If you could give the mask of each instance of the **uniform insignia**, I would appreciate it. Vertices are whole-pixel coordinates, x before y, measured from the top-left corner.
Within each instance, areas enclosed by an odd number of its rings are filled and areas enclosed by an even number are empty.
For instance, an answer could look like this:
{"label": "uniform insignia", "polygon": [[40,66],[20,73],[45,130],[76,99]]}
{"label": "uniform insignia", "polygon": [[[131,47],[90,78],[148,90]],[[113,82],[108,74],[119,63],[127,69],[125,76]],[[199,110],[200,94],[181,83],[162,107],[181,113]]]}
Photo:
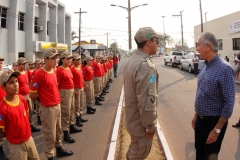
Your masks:
{"label": "uniform insignia", "polygon": [[156,75],[152,75],[148,78],[150,79],[150,83],[152,83],[156,82]]}
{"label": "uniform insignia", "polygon": [[0,120],[2,120],[2,115],[0,115]]}
{"label": "uniform insignia", "polygon": [[34,83],[33,86],[34,87],[38,87],[38,83]]}
{"label": "uniform insignia", "polygon": [[155,102],[155,96],[151,98],[152,105],[154,102]]}
{"label": "uniform insignia", "polygon": [[148,34],[146,37],[149,39],[152,38],[152,34]]}

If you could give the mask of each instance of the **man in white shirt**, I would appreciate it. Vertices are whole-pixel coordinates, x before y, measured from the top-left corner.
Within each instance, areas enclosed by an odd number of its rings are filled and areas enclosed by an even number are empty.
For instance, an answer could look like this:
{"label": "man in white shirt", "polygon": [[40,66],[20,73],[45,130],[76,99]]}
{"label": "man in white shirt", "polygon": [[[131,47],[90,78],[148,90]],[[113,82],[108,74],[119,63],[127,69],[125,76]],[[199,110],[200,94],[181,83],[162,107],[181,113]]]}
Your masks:
{"label": "man in white shirt", "polygon": [[194,55],[194,56],[192,60],[194,67],[194,72],[196,78],[198,74],[198,65],[199,59],[197,55],[196,54],[195,52]]}

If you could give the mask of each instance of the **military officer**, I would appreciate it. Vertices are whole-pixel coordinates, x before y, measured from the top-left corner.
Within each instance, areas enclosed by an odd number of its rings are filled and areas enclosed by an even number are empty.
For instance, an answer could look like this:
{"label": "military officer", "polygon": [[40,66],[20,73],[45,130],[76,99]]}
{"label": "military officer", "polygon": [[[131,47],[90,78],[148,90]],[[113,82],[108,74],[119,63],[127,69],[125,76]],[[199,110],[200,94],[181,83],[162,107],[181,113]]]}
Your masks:
{"label": "military officer", "polygon": [[157,109],[158,79],[158,73],[154,64],[150,59],[150,55],[156,54],[158,43],[159,38],[163,37],[159,34],[158,34],[150,27],[146,27],[144,28],[140,28],[135,35],[135,40],[138,47],[138,51],[127,61],[123,71],[124,81],[125,105],[125,116],[126,128],[131,137],[131,143],[128,151],[126,155],[128,159],[146,159],[150,151],[152,143],[152,140],[156,130],[157,118]]}

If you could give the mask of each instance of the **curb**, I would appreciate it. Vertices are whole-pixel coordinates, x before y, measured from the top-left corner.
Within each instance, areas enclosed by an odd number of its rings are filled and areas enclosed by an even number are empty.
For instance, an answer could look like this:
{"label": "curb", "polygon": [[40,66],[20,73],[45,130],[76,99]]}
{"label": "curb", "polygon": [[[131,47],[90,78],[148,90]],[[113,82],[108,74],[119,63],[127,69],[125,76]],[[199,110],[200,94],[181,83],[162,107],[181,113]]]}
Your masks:
{"label": "curb", "polygon": [[109,150],[107,158],[107,160],[114,160],[116,149],[116,145],[118,136],[120,121],[121,117],[122,103],[123,105],[124,94],[123,85],[122,88],[121,92],[118,106],[117,111],[117,113],[115,119],[113,130],[111,138]]}

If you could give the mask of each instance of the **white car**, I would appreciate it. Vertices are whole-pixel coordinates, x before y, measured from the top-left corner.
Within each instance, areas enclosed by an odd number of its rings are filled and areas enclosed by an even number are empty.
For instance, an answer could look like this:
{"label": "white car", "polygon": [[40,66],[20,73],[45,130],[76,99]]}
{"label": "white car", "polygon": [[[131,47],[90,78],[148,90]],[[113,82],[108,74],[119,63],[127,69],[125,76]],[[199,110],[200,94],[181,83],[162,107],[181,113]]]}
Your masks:
{"label": "white car", "polygon": [[180,64],[180,62],[183,56],[183,53],[175,51],[171,52],[168,56],[167,54],[164,59],[164,64],[167,65],[167,63],[170,63],[170,66],[173,66],[171,67],[176,66],[179,64]]}
{"label": "white car", "polygon": [[[180,62],[180,69],[182,70],[186,69],[184,70],[188,70],[189,74],[190,73],[194,71],[194,66],[192,60],[194,56],[194,52],[189,52],[188,54],[183,57],[182,58]],[[203,66],[205,64],[205,60],[201,60],[200,55],[201,54],[197,54],[198,58],[199,58],[199,62],[198,69],[200,70]]]}
{"label": "white car", "polygon": [[7,64],[2,66],[2,71],[5,71],[13,69],[12,68],[12,64]]}

